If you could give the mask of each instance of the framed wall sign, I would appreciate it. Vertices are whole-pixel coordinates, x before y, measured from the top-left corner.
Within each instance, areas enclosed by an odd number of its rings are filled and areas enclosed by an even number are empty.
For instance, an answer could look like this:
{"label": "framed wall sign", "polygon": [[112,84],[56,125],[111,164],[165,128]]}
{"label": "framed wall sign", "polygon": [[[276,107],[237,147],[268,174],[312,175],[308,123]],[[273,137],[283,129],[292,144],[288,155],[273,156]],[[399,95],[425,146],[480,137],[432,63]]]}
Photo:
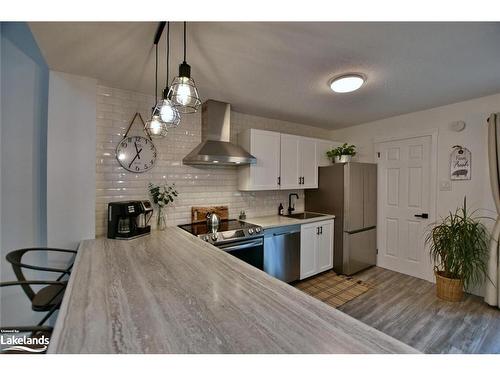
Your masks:
{"label": "framed wall sign", "polygon": [[457,145],[453,147],[450,158],[450,180],[471,180],[471,152],[467,148]]}

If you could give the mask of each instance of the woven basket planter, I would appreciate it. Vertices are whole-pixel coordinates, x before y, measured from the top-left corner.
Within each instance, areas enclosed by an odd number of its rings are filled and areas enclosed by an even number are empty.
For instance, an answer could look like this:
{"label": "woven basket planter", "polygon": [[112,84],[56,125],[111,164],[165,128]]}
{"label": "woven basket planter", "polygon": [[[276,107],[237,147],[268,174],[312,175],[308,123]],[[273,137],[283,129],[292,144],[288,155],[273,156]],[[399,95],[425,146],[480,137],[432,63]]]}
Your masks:
{"label": "woven basket planter", "polygon": [[452,302],[460,302],[463,298],[463,283],[461,279],[454,279],[446,277],[442,275],[442,271],[435,271],[436,281],[436,287],[437,297],[444,300]]}

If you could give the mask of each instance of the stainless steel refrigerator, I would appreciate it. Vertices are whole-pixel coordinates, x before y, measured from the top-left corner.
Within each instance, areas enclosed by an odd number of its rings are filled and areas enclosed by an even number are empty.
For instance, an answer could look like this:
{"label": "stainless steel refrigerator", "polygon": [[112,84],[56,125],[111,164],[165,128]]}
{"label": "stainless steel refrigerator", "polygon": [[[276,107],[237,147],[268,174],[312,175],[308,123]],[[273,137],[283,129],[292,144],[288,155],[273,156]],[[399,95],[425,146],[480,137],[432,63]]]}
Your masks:
{"label": "stainless steel refrigerator", "polygon": [[333,266],[334,271],[341,274],[350,275],[376,264],[376,256],[377,252],[376,243],[377,199],[377,165],[366,163],[341,163],[319,168],[319,174],[318,189],[305,190],[305,211],[331,214],[335,214],[334,231]]}

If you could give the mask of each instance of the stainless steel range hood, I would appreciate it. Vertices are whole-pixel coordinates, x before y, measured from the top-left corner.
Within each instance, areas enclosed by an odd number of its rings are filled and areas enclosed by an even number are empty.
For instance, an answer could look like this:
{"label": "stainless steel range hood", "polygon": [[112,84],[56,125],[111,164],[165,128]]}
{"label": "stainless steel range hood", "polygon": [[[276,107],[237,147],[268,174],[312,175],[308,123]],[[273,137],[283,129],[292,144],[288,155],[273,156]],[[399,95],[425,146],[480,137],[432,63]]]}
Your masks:
{"label": "stainless steel range hood", "polygon": [[183,160],[183,164],[194,165],[233,165],[252,164],[256,163],[256,158],[239,146],[230,142],[230,104],[213,100],[208,100],[202,104],[202,127],[201,132],[202,142],[189,153]]}

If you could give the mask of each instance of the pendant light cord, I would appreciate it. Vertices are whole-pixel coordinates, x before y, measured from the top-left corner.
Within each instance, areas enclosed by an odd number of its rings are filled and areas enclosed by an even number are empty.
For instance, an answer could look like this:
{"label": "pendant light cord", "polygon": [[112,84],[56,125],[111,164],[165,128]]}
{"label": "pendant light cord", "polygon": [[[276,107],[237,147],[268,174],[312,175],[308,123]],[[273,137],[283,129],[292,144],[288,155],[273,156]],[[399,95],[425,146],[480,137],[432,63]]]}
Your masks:
{"label": "pendant light cord", "polygon": [[167,22],[167,37],[166,44],[167,48],[166,59],[166,87],[168,87],[169,83],[169,51],[170,35],[170,31],[169,22]]}
{"label": "pendant light cord", "polygon": [[158,72],[158,44],[156,44],[155,47],[155,106],[157,102],[157,96]]}
{"label": "pendant light cord", "polygon": [[186,26],[187,22],[184,22],[184,62],[186,62],[186,43],[187,45],[186,39],[187,41],[186,34]]}

